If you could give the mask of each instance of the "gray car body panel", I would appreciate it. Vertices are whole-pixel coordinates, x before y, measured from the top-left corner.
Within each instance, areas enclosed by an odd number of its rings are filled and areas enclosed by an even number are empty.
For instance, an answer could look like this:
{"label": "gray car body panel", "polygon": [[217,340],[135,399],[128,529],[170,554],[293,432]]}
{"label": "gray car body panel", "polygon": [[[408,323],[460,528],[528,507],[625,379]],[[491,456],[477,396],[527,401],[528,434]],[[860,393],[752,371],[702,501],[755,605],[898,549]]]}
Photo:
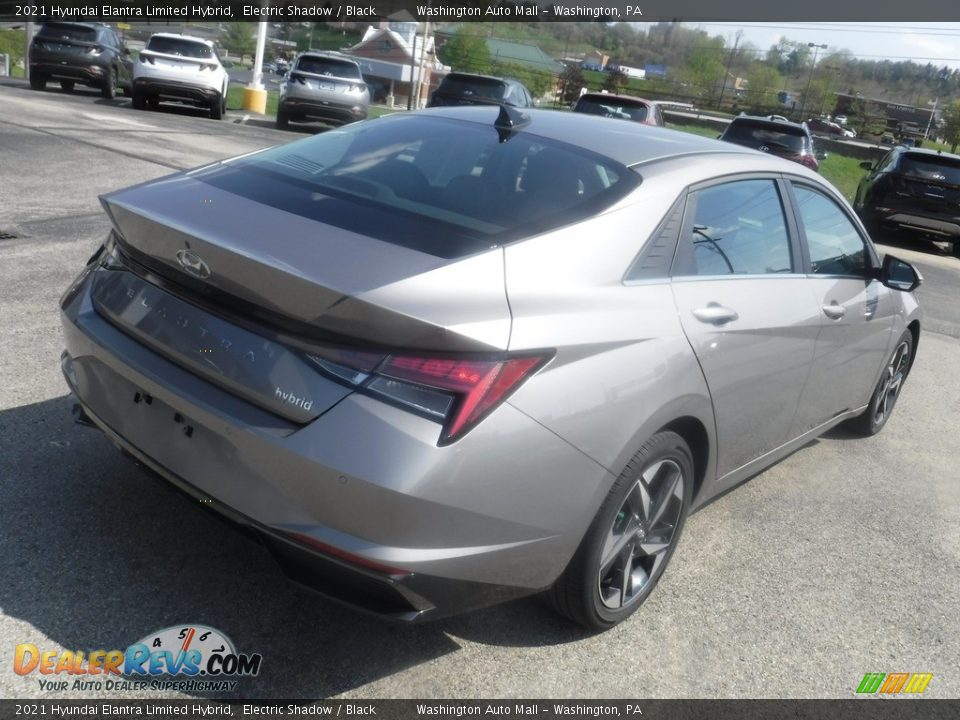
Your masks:
{"label": "gray car body panel", "polygon": [[[678,199],[703,182],[745,176],[809,183],[835,200],[864,232],[840,194],[813,172],[768,155],[671,131],[592,117],[532,111],[531,131],[633,164],[644,182],[612,206],[589,219],[457,260],[447,260],[335,228],[207,186],[187,173],[111,194],[103,200],[126,249],[150,257],[169,278],[183,275],[176,253],[188,247],[208,263],[210,287],[322,332],[339,332],[382,347],[494,354],[548,352],[549,360],[504,403],[458,441],[444,446],[439,423],[325,379],[334,398],[311,418],[279,414],[155,351],[95,309],[89,292],[94,277],[110,271],[91,266],[64,297],[65,376],[82,405],[117,443],[230,512],[237,512],[278,533],[297,533],[357,557],[452,581],[499,585],[530,592],[549,586],[565,568],[611,486],[644,442],[661,429],[696,430],[698,491],[693,504],[702,504],[865,407],[893,342],[920,314],[915,298],[869,280],[807,275],[802,267],[790,275],[713,278],[670,278],[668,262],[661,276],[630,282],[627,273]],[[692,309],[711,300],[736,305],[740,318],[722,329],[693,320]],[[429,114],[484,122],[496,116],[496,108],[441,108]],[[819,308],[835,300],[847,304],[847,325],[827,320]],[[141,392],[155,399],[151,405],[131,400]],[[869,304],[873,317],[856,324]]]}

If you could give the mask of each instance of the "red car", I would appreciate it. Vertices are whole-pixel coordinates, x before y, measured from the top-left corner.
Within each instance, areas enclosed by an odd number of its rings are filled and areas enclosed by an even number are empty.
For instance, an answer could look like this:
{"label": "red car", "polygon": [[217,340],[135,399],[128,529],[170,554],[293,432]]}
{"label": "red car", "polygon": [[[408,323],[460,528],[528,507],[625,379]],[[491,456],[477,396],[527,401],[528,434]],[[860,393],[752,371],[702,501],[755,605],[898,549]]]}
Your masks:
{"label": "red car", "polygon": [[845,136],[842,128],[839,124],[821,119],[810,118],[806,123],[810,131],[815,134]]}

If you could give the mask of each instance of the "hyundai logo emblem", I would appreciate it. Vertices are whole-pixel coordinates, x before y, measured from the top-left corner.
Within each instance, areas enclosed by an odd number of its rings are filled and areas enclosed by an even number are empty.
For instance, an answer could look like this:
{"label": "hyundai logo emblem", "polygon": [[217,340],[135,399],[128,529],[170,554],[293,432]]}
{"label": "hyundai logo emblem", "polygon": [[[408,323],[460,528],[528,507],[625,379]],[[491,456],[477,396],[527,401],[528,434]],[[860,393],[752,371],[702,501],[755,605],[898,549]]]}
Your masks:
{"label": "hyundai logo emblem", "polygon": [[211,273],[207,264],[194,251],[187,249],[182,249],[176,253],[176,257],[179,264],[184,271],[193,276],[200,279],[205,279],[209,277]]}
{"label": "hyundai logo emblem", "polygon": [[769,152],[769,147],[764,145],[761,145],[758,149],[759,151],[764,152]]}

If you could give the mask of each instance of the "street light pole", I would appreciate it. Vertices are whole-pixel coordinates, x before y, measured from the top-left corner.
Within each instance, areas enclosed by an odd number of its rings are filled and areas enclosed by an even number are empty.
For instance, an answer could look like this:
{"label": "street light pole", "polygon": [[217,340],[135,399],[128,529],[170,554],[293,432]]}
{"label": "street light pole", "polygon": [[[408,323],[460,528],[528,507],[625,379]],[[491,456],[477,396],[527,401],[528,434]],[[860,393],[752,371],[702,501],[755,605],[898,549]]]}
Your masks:
{"label": "street light pole", "polygon": [[827,49],[828,45],[824,44],[808,43],[808,47],[815,48],[813,60],[806,90],[805,90],[801,105],[800,116],[800,122],[804,122],[804,112],[816,65],[817,56],[819,49]]}

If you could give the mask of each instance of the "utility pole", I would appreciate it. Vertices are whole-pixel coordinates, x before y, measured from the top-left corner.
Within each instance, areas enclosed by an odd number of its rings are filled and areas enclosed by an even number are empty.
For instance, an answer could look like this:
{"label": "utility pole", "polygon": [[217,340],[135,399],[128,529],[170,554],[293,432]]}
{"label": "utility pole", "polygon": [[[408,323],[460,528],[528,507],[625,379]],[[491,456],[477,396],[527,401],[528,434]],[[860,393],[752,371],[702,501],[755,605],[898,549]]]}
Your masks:
{"label": "utility pole", "polygon": [[819,49],[827,49],[828,45],[824,44],[808,43],[808,47],[815,48],[814,55],[807,86],[802,99],[799,122],[804,122],[804,113],[809,92],[812,82],[813,76],[815,69],[817,56]]}
{"label": "utility pole", "polygon": [[410,77],[408,93],[408,104],[407,109],[408,111],[413,109],[414,82],[414,72],[416,68],[416,57],[417,35],[415,30],[412,39],[412,43],[410,69]]}
{"label": "utility pole", "polygon": [[421,100],[423,80],[425,71],[427,52],[429,45],[430,21],[425,21],[423,38],[421,45],[419,71],[416,84],[416,101],[414,109],[419,109]]}
{"label": "utility pole", "polygon": [[934,102],[932,111],[930,113],[927,126],[924,135],[924,140],[927,140],[929,138],[929,134],[932,123],[932,121],[937,109],[939,98],[937,97]]}
{"label": "utility pole", "polygon": [[730,75],[730,68],[740,40],[744,31],[738,30],[735,37],[735,43],[728,57],[723,78],[722,77],[721,89],[718,102],[718,109],[722,109],[722,103],[728,76]]}

